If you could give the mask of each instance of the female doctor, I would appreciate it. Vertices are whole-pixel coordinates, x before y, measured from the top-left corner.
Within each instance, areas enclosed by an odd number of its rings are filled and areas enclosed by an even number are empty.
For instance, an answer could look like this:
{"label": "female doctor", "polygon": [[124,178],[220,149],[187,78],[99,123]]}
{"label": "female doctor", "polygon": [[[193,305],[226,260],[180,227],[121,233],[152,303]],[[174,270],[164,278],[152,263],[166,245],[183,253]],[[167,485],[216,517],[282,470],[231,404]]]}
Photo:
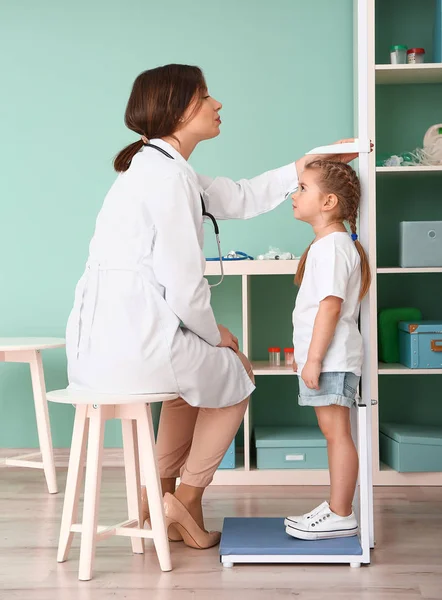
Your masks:
{"label": "female doctor", "polygon": [[[204,276],[205,264],[203,253],[203,209],[218,219],[246,219],[271,210],[283,202],[287,194],[297,187],[298,174],[306,158],[249,180],[233,181],[223,177],[211,178],[198,175],[187,161],[199,142],[219,136],[221,121],[219,115],[222,105],[209,95],[204,77],[199,68],[185,65],[168,65],[143,72],[135,80],[125,114],[125,125],[141,137],[117,154],[114,165],[119,175],[107,195],[97,220],[86,269],[77,286],[74,305],[66,328],[69,381],[72,388],[102,392],[131,394],[177,392],[180,398],[163,404],[158,432],[157,451],[170,537],[197,548],[208,548],[218,543],[220,533],[205,531],[202,510],[202,497],[242,421],[254,383],[250,361],[238,350],[238,340],[232,332],[216,322],[210,303],[210,288]],[[144,511],[147,519],[148,509],[144,493]],[[354,156],[341,156],[341,160],[352,160]],[[175,483],[178,476],[182,479],[177,489]]]}

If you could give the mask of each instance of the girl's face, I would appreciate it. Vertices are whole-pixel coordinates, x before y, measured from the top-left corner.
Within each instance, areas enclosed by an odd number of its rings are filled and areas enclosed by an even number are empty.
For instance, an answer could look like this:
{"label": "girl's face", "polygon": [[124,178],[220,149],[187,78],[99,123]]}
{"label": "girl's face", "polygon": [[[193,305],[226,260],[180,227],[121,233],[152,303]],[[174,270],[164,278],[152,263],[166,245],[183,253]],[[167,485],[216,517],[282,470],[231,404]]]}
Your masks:
{"label": "girl's face", "polygon": [[[221,120],[219,114],[222,104],[210,96],[206,89],[199,97],[195,97],[187,109],[183,117],[183,124],[179,130],[190,136],[197,142],[214,138],[219,135],[220,131]],[[201,102],[200,106],[195,110],[199,100]]]}
{"label": "girl's face", "polygon": [[[337,197],[333,194],[324,194],[319,187],[317,181],[318,176],[313,169],[305,169],[302,174],[298,185],[298,189],[291,197],[295,219],[308,223],[313,226],[318,225],[324,222],[324,216],[328,217],[331,212],[337,205]],[[323,212],[330,213],[325,216]]]}

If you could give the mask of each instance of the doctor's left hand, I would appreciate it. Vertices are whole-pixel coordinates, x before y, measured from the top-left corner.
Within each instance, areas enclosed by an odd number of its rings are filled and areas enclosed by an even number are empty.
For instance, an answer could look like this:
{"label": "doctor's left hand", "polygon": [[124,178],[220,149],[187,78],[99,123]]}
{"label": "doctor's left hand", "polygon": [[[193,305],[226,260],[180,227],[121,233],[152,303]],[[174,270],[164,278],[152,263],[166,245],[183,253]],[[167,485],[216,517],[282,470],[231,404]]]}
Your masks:
{"label": "doctor's left hand", "polygon": [[235,353],[239,352],[238,338],[231,333],[227,328],[221,325],[218,325],[218,328],[221,335],[221,340],[217,347],[228,347],[232,349]]}

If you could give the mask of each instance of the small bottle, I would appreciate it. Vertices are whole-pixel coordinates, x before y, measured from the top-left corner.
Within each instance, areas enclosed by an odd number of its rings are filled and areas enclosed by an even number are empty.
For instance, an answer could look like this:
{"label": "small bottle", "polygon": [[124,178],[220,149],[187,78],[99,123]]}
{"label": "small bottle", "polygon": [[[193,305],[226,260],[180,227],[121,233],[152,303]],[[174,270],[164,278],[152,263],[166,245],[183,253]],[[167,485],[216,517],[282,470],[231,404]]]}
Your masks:
{"label": "small bottle", "polygon": [[280,366],[280,357],[281,349],[278,347],[271,347],[268,349],[269,355],[269,362],[271,366]]}
{"label": "small bottle", "polygon": [[424,63],[424,60],[425,52],[424,48],[411,48],[407,50],[407,63],[410,64],[420,64]]}
{"label": "small bottle", "polygon": [[294,348],[284,348],[285,364],[287,366],[292,366],[294,361]]}
{"label": "small bottle", "polygon": [[390,60],[391,64],[406,64],[407,58],[407,46],[401,45],[395,45],[390,47]]}

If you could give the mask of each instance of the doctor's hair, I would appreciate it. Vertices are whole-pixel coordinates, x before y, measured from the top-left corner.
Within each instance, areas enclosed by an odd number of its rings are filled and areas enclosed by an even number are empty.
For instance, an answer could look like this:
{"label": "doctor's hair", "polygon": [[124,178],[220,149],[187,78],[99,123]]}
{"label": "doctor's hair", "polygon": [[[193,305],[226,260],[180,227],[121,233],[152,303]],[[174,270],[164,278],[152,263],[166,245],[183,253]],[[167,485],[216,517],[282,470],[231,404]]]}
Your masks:
{"label": "doctor's hair", "polygon": [[[201,96],[201,100],[197,101],[193,110],[197,111],[201,105],[203,95],[207,88],[203,72],[199,67],[179,64],[170,64],[145,71],[135,79],[125,112],[125,123],[127,127],[139,135],[149,139],[160,138],[173,135],[178,128],[185,112],[195,97]],[[124,172],[129,168],[132,160],[145,143],[140,139],[126,147],[118,153],[114,160],[114,167],[117,172]]]}
{"label": "doctor's hair", "polygon": [[[348,164],[341,162],[318,159],[306,164],[305,170],[314,170],[318,176],[317,182],[319,187],[324,194],[335,194],[338,200],[338,212],[337,217],[349,223],[351,234],[356,234],[358,212],[360,203],[361,191],[360,182],[353,168]],[[368,257],[360,242],[356,239],[355,246],[360,256],[361,266],[361,287],[359,299],[362,300],[369,290],[371,279],[371,275]],[[311,243],[300,259],[295,279],[295,284],[300,287],[304,274],[306,261]]]}

